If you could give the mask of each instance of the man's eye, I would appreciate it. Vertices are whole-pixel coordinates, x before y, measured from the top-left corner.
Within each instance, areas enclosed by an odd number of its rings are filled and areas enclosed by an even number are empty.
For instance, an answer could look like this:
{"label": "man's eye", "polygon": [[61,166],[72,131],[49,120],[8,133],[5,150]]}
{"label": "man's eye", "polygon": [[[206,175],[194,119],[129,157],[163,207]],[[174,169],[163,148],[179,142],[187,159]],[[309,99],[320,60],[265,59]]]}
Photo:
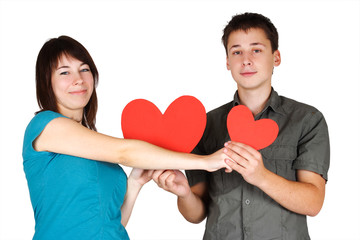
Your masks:
{"label": "man's eye", "polygon": [[258,49],[256,49],[255,51],[254,49],[254,53],[260,53],[262,51]]}
{"label": "man's eye", "polygon": [[236,51],[232,53],[235,55],[240,55],[241,53],[241,51]]}

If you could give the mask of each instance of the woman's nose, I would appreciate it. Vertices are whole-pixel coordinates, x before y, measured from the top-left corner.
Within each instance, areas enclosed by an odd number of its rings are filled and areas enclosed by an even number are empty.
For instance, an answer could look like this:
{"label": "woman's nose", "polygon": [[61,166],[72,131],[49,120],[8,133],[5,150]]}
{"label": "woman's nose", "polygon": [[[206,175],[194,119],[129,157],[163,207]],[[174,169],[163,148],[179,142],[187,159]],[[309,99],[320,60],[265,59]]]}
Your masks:
{"label": "woman's nose", "polygon": [[76,74],[74,77],[73,85],[74,83],[74,85],[78,85],[83,83],[83,80],[80,74]]}

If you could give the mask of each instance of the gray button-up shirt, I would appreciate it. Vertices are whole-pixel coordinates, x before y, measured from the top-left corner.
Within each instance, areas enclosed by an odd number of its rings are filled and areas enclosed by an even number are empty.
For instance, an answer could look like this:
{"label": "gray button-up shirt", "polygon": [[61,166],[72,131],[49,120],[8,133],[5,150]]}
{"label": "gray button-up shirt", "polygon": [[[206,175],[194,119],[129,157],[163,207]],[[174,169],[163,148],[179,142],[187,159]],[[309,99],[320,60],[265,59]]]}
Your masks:
{"label": "gray button-up shirt", "polygon": [[[211,173],[199,170],[185,171],[191,186],[204,181],[208,183],[209,200],[207,204],[208,212],[204,239],[209,240],[215,239],[220,240],[249,239],[253,240],[274,239],[300,240],[305,239],[310,239],[307,226],[306,216],[294,213],[282,207],[260,189],[246,182],[240,174],[235,171],[226,174],[223,169]],[[278,95],[273,89],[271,95],[263,111],[255,116],[255,120],[269,118],[275,121],[279,127],[279,133],[275,142],[265,149],[260,150],[265,167],[271,171],[289,180],[296,181],[296,170],[300,169],[312,171],[317,173],[327,180],[330,157],[329,139],[327,125],[322,114],[315,108]],[[199,154],[210,154],[222,148],[225,142],[230,140],[226,125],[227,115],[232,108],[240,103],[237,91],[232,101],[207,113],[207,125],[201,140],[193,152]]]}

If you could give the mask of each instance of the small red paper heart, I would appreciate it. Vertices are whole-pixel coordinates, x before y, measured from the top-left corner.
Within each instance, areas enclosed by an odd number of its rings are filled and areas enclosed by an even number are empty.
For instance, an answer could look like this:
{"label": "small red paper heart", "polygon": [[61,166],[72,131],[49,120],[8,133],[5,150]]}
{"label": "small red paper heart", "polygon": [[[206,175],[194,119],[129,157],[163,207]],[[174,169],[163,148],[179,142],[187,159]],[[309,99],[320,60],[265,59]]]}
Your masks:
{"label": "small red paper heart", "polygon": [[122,117],[121,124],[124,138],[129,139],[136,139],[146,141],[155,145],[175,151],[185,152],[190,153],[200,140],[205,129],[206,123],[206,112],[204,107],[200,101],[194,97],[190,96],[181,96],[172,102],[166,110],[164,114],[150,101],[143,99],[137,99],[132,101],[127,104],[122,113]]}
{"label": "small red paper heart", "polygon": [[241,143],[246,144],[258,150],[262,149],[268,146],[274,142],[278,134],[279,128],[276,122],[270,119],[262,119],[255,121],[253,116],[250,110],[246,106],[242,105],[237,106],[232,108],[228,115],[227,120],[227,126],[230,137],[232,141],[240,142]]}

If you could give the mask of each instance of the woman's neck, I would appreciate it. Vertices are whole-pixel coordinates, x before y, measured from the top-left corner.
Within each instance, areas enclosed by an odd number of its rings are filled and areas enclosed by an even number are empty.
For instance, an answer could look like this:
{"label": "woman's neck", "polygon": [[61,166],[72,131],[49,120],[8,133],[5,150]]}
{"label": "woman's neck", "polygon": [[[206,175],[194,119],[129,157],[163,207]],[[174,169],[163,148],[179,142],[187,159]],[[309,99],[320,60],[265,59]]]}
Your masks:
{"label": "woman's neck", "polygon": [[83,109],[76,110],[72,110],[63,108],[60,107],[59,112],[60,113],[65,116],[79,123],[83,122],[82,121],[83,115]]}

